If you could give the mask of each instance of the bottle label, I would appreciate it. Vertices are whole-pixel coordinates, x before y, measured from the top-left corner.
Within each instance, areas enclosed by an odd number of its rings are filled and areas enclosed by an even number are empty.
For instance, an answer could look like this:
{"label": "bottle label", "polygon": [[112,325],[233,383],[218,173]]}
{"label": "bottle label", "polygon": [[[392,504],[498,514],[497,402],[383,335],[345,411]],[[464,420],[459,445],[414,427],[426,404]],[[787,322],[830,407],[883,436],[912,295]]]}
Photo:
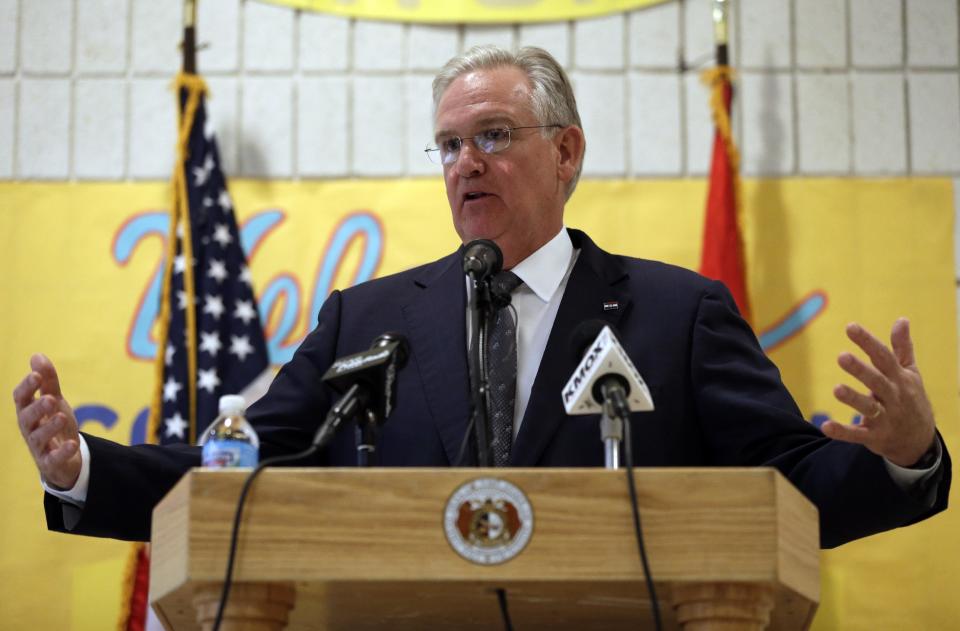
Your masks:
{"label": "bottle label", "polygon": [[219,440],[213,439],[205,442],[202,453],[202,463],[203,467],[219,468],[242,467],[256,467],[258,460],[258,449],[252,444],[245,442],[233,440]]}

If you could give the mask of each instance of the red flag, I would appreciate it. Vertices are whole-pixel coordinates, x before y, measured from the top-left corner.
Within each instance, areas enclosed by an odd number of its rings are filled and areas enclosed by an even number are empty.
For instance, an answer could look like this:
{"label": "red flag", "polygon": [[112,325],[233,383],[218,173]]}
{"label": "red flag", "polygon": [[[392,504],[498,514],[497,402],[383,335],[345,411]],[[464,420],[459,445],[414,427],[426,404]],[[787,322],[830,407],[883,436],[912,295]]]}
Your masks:
{"label": "red flag", "polygon": [[751,315],[747,289],[743,242],[738,221],[738,208],[740,197],[739,174],[739,155],[732,136],[730,121],[730,108],[732,99],[731,72],[725,65],[704,72],[703,79],[711,88],[711,108],[716,128],[714,141],[702,247],[700,274],[724,282],[731,292],[744,318],[750,321]]}

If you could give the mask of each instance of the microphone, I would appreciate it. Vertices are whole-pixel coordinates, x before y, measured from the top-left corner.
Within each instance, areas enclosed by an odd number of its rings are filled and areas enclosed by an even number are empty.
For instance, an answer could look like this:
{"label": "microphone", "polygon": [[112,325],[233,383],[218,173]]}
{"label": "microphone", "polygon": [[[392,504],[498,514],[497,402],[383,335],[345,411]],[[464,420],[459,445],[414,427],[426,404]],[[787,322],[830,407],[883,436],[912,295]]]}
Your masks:
{"label": "microphone", "polygon": [[503,264],[503,255],[496,243],[487,239],[476,239],[465,245],[462,257],[464,273],[472,277],[475,282],[480,282],[501,271]]}
{"label": "microphone", "polygon": [[390,414],[395,406],[397,389],[396,372],[404,367],[409,356],[409,344],[404,336],[395,332],[387,332],[375,338],[369,350],[359,352],[336,360],[322,377],[322,381],[328,384],[342,396],[329,412],[327,418],[315,436],[314,444],[320,446],[330,439],[343,420],[351,419],[363,411],[369,412],[378,424],[382,424]]}
{"label": "microphone", "polygon": [[581,323],[571,336],[572,346],[576,356],[583,358],[561,392],[566,413],[570,415],[587,415],[602,413],[604,401],[610,401],[619,415],[624,418],[631,412],[653,410],[654,406],[649,389],[620,343],[612,327],[602,320],[592,320]]}

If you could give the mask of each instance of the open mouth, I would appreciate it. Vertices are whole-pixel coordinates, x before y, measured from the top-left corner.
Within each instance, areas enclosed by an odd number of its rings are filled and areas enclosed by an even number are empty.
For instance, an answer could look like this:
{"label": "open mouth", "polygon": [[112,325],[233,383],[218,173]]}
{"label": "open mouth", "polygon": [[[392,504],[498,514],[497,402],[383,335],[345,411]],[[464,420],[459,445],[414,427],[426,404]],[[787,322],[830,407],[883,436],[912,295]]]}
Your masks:
{"label": "open mouth", "polygon": [[488,194],[483,192],[469,192],[464,195],[464,201],[471,201],[479,199],[488,196]]}

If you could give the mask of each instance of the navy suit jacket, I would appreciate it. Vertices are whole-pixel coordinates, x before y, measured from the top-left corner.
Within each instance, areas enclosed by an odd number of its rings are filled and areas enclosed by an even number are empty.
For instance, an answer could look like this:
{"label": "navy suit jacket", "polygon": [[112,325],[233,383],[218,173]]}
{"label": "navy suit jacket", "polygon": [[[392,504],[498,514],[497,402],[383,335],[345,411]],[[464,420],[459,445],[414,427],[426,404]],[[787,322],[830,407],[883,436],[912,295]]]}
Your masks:
{"label": "navy suit jacket", "polygon": [[[923,519],[946,508],[952,467],[945,449],[942,468],[925,484],[906,493],[891,480],[881,458],[860,447],[830,440],[805,420],[723,285],[675,266],[604,253],[582,232],[570,231],[580,253],[565,290],[511,454],[510,466],[603,467],[604,455],[596,417],[567,417],[562,406],[561,390],[578,362],[569,344],[572,331],[584,320],[601,318],[618,328],[622,344],[649,385],[656,410],[633,415],[633,459],[637,466],[775,466],[820,508],[822,546],[827,547]],[[380,466],[450,466],[456,461],[467,426],[470,396],[465,337],[465,288],[458,253],[433,263],[332,294],[321,309],[317,325],[263,396],[247,413],[261,437],[261,458],[299,451],[308,445],[336,395],[319,381],[335,358],[364,350],[384,331],[398,331],[408,338],[411,351],[408,365],[399,373],[397,406],[381,431],[378,452]],[[196,448],[125,447],[87,436],[92,455],[90,491],[84,511],[61,510],[59,502],[47,495],[48,522],[51,528],[86,534],[134,539],[149,539],[150,511],[181,475],[200,461]],[[311,464],[351,467],[357,461],[353,428],[342,428],[330,447]]]}

